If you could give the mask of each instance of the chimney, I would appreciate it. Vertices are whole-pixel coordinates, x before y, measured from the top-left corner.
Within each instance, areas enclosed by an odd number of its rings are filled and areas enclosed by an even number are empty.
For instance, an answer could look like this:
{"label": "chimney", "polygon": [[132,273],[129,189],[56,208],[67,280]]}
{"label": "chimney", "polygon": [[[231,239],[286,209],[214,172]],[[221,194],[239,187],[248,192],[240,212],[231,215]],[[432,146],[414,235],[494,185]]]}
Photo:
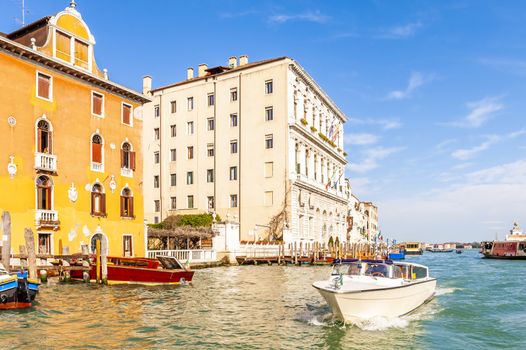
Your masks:
{"label": "chimney", "polygon": [[248,62],[248,56],[246,55],[241,55],[239,58],[239,66],[242,66],[247,64]]}
{"label": "chimney", "polygon": [[202,77],[205,76],[206,72],[204,71],[209,68],[208,67],[207,64],[199,64],[198,69],[198,77]]}
{"label": "chimney", "polygon": [[143,77],[143,94],[147,94],[151,91],[152,87],[152,77],[147,75]]}
{"label": "chimney", "polygon": [[194,78],[194,69],[190,67],[188,68],[187,69],[187,80]]}
{"label": "chimney", "polygon": [[237,57],[235,56],[231,56],[230,58],[229,56],[228,62],[228,66],[231,68],[236,68],[237,66]]}

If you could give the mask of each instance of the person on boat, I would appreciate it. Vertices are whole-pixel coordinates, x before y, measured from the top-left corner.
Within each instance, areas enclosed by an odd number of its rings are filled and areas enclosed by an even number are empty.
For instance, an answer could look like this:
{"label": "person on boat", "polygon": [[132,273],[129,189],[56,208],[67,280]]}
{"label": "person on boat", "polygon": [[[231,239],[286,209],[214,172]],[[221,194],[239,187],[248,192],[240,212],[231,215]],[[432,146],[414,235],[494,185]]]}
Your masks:
{"label": "person on boat", "polygon": [[368,266],[368,267],[365,274],[371,276],[375,276],[384,277],[388,275],[387,268],[385,265],[381,264],[372,264]]}

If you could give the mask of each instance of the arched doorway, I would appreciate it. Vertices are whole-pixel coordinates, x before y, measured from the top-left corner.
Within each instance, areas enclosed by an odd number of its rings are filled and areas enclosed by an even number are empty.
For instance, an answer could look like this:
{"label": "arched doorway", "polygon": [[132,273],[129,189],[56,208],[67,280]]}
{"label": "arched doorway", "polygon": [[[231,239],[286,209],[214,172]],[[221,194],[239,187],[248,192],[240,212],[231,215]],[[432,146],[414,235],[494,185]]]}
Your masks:
{"label": "arched doorway", "polygon": [[[96,253],[96,242],[97,240],[101,240],[101,247],[106,246],[106,252],[105,250],[106,255],[108,254],[108,250],[109,250],[107,237],[102,233],[98,232],[100,233],[96,233],[91,237],[90,244],[90,252],[94,254]],[[105,244],[102,243],[104,242]]]}

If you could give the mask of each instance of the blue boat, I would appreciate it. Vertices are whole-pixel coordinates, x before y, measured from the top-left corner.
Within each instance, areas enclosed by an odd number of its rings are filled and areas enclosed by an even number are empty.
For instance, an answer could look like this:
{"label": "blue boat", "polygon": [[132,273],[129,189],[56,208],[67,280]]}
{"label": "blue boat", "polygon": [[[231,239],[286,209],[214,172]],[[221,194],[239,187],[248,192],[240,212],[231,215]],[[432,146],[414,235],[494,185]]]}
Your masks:
{"label": "blue boat", "polygon": [[29,279],[26,271],[22,271],[12,275],[7,272],[0,263],[0,310],[9,309],[18,309],[27,308],[32,306],[39,288],[39,283],[37,280]]}
{"label": "blue boat", "polygon": [[400,252],[390,252],[388,255],[388,259],[391,260],[404,260],[405,258],[405,251],[403,250],[398,251]]}

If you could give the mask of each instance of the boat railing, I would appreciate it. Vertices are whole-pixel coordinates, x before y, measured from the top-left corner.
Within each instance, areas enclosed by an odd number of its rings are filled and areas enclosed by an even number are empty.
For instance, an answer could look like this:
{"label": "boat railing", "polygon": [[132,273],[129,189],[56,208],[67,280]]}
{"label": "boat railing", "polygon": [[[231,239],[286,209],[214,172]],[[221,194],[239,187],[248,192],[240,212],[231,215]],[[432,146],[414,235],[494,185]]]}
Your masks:
{"label": "boat railing", "polygon": [[190,263],[200,263],[213,262],[217,261],[217,255],[215,250],[201,250],[148,250],[148,258],[155,258],[158,256],[166,256],[173,257],[179,260],[183,263],[189,262]]}

